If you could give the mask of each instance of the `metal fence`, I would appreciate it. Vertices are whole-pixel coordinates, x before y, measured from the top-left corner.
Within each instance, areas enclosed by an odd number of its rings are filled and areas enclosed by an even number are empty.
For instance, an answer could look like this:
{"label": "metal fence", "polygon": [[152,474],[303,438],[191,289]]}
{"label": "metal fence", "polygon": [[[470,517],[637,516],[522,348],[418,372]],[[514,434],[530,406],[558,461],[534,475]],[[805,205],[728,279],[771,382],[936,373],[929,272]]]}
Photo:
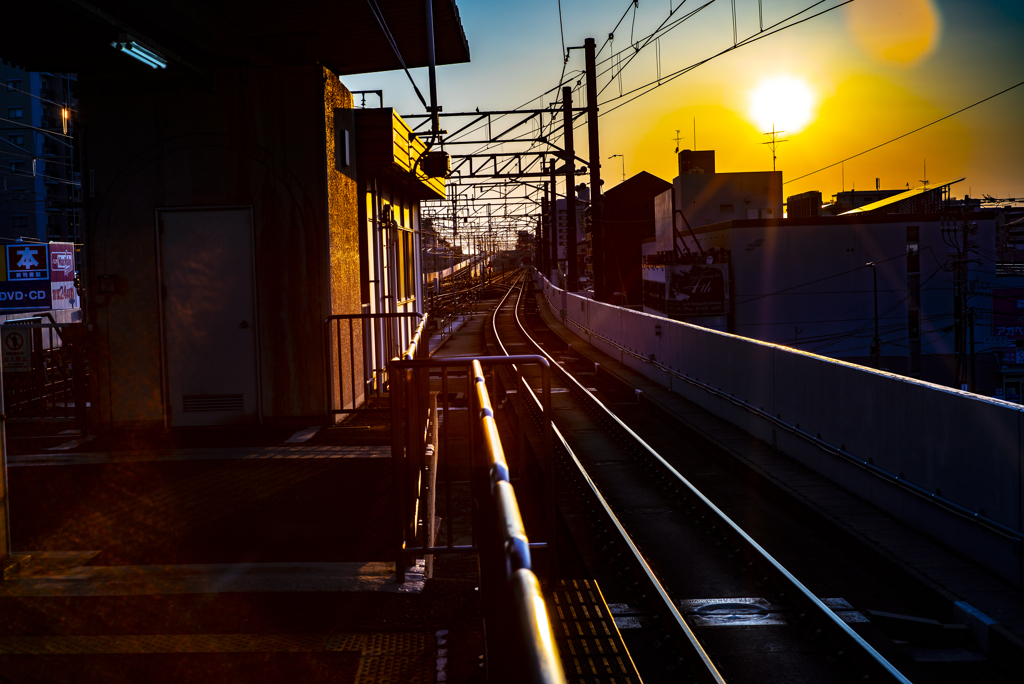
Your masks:
{"label": "metal fence", "polygon": [[0,328],[4,353],[4,404],[7,417],[14,420],[35,421],[61,419],[74,422],[82,431],[87,428],[88,374],[85,350],[85,326],[81,323],[57,323],[48,313],[44,315],[6,321]]}
{"label": "metal fence", "polygon": [[[414,359],[411,352],[391,362],[392,466],[396,541],[396,569],[400,583],[405,580],[404,569],[414,558],[426,557],[429,571],[433,554],[478,553],[481,597],[484,605],[488,673],[492,681],[557,683],[565,681],[531,555],[532,550],[545,549],[549,555],[549,570],[554,570],[554,531],[545,545],[529,543],[511,481],[512,470],[522,468],[524,438],[520,421],[520,461],[510,466],[501,443],[483,367],[509,366],[516,374],[518,401],[523,401],[525,381],[518,369],[529,364],[542,367],[543,440],[538,458],[551,464],[551,417],[549,364],[542,356]],[[449,435],[453,424],[449,372],[464,370],[454,377],[465,382],[467,432],[470,460],[471,544],[456,545],[452,530],[453,506]],[[446,544],[435,545],[434,501],[443,496],[445,504]],[[553,487],[549,487],[548,518],[553,523]],[[440,371],[440,377],[432,381],[431,370]]]}
{"label": "metal fence", "polygon": [[[388,396],[388,361],[403,354],[413,338],[418,337],[427,317],[418,312],[398,313],[365,313],[330,315],[324,322],[324,343],[328,415],[368,412],[389,411],[383,400]],[[413,333],[411,321],[419,320],[419,327]]]}

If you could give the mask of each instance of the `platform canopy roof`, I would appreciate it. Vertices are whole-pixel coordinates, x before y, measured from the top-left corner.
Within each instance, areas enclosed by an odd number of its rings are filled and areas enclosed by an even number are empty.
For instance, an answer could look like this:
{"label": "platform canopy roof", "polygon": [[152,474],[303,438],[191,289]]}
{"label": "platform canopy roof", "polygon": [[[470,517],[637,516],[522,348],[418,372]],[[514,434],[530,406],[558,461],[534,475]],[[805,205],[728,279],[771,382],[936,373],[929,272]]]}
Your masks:
{"label": "platform canopy roof", "polygon": [[891,208],[900,203],[920,196],[930,192],[935,192],[957,183],[962,182],[965,178],[954,180],[937,184],[923,185],[899,194],[893,195],[882,200],[872,203],[844,212],[840,215],[849,215],[873,212],[888,208]]}
{"label": "platform canopy roof", "polygon": [[[428,65],[425,0],[89,0],[24,0],[7,3],[0,26],[0,59],[29,71],[58,72],[115,72],[151,69],[110,46],[127,36],[167,59],[169,69],[187,69],[201,72],[218,67],[291,65],[321,63],[339,75],[394,70],[402,67],[374,12],[378,10],[408,68]],[[432,0],[437,65],[469,62],[469,49],[455,0]]]}

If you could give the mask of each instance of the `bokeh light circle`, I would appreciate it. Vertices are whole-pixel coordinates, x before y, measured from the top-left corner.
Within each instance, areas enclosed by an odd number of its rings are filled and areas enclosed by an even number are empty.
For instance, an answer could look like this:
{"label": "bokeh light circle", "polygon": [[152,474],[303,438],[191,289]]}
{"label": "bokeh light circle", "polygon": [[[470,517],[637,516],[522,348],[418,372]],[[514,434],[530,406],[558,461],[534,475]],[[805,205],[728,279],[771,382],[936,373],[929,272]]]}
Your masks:
{"label": "bokeh light circle", "polygon": [[941,15],[933,0],[858,0],[846,6],[847,25],[856,42],[869,54],[878,60],[897,64],[910,65],[920,61],[932,53],[940,43],[942,26]]}

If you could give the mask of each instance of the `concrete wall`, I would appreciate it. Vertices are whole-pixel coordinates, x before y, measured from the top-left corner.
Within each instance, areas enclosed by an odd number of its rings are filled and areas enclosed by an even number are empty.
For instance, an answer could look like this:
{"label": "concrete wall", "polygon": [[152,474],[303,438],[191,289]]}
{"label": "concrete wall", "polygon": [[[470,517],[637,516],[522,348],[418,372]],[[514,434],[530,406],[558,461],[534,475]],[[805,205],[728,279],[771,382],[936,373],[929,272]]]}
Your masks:
{"label": "concrete wall", "polygon": [[[877,263],[879,335],[882,341],[881,368],[905,374],[909,372],[911,347],[908,318],[911,303],[907,258],[907,227],[918,228],[920,349],[923,356],[920,378],[943,384],[954,384],[953,284],[955,254],[945,242],[949,234],[937,215],[863,215],[857,216],[782,220],[740,220],[695,228],[696,239],[685,230],[681,237],[691,251],[722,249],[730,252],[732,281],[731,316],[704,316],[690,320],[703,326],[859,363],[870,364],[870,344],[874,334],[872,269],[864,264]],[[991,336],[991,291],[1004,285],[995,275],[995,241],[992,215],[977,214],[969,271],[971,290],[967,305],[977,310],[974,335],[976,339],[978,391],[992,396],[999,385],[998,368],[985,340]]]}
{"label": "concrete wall", "polygon": [[[683,212],[692,227],[702,226],[734,219],[763,218],[781,218],[783,209],[782,192],[782,172],[743,172],[739,173],[690,174],[677,176],[674,180],[674,190],[676,194],[676,208]],[[681,220],[676,227],[685,235],[685,228]],[[722,206],[731,207],[731,211],[725,213]]]}
{"label": "concrete wall", "polygon": [[[1023,531],[1022,407],[791,349],[596,302],[559,290],[542,278],[541,284],[553,310],[563,309],[568,328],[623,363],[774,446],[898,518],[983,563],[1014,583],[1021,583],[1022,565],[1012,541],[972,522],[967,521],[781,428],[767,417],[772,416],[858,458],[963,507],[1017,531]],[[763,416],[731,402],[729,395],[767,413]],[[687,376],[727,395],[720,396],[679,376]]]}
{"label": "concrete wall", "polygon": [[[81,78],[81,101],[89,163],[83,175],[95,178],[88,221],[90,316],[94,336],[97,421],[108,426],[161,426],[166,414],[161,388],[162,360],[155,210],[162,207],[252,206],[263,418],[269,421],[301,421],[323,416],[325,398],[322,322],[328,314],[353,304],[347,289],[354,289],[358,302],[358,284],[347,255],[330,261],[332,249],[345,248],[357,233],[354,202],[342,198],[352,190],[343,179],[334,179],[335,194],[328,194],[325,111],[351,101],[335,79],[325,97],[325,84],[332,77],[320,67],[221,70],[202,77],[159,74]],[[101,292],[98,278],[105,276],[113,291]]]}

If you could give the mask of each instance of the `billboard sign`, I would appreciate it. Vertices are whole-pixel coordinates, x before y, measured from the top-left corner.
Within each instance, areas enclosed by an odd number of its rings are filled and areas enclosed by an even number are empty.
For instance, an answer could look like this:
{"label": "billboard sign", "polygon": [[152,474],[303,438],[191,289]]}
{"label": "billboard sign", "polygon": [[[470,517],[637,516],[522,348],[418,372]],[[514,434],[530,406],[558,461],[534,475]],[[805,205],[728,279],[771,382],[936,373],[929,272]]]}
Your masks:
{"label": "billboard sign", "polygon": [[54,243],[49,244],[49,257],[51,304],[53,310],[78,308],[80,304],[74,284],[75,270],[75,256],[73,243]]}
{"label": "billboard sign", "polygon": [[47,254],[47,245],[39,243],[17,243],[6,246],[7,256],[7,277],[9,281],[44,281],[49,279],[48,261]]}
{"label": "billboard sign", "polygon": [[665,306],[665,313],[672,315],[690,316],[695,315],[715,315],[727,313],[729,273],[727,263],[697,263],[693,264],[677,264],[665,267],[667,284]]}
{"label": "billboard sign", "polygon": [[51,308],[50,276],[49,272],[48,245],[39,243],[16,243],[0,248],[0,313],[47,310]]}
{"label": "billboard sign", "polygon": [[992,289],[992,306],[993,310],[992,327],[992,335],[1012,344],[1016,340],[1024,339],[1024,288]]}

